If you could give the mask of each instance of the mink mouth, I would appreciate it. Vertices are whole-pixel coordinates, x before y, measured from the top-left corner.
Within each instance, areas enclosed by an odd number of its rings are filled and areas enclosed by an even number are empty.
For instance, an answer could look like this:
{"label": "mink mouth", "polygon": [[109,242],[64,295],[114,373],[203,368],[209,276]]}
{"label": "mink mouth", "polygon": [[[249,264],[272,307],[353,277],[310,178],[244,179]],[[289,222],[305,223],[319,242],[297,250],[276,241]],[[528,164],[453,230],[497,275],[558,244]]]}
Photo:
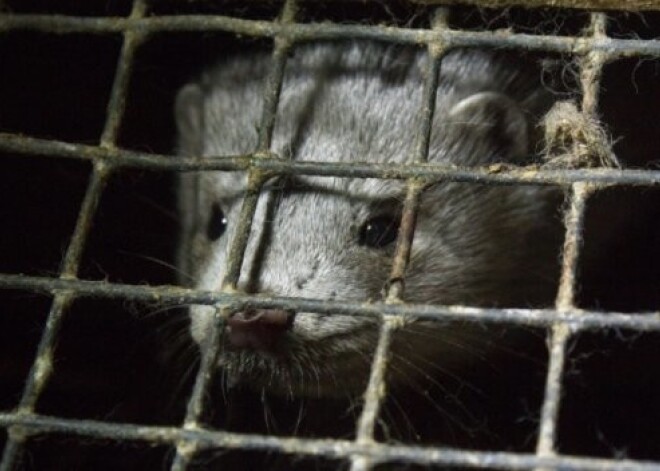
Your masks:
{"label": "mink mouth", "polygon": [[234,313],[226,320],[225,333],[229,345],[235,348],[275,353],[279,350],[279,345],[292,328],[296,313],[279,309],[249,309]]}
{"label": "mink mouth", "polygon": [[217,365],[223,372],[228,386],[243,385],[252,388],[261,388],[276,394],[289,394],[322,397],[361,391],[366,381],[379,334],[379,323],[374,319],[358,319],[351,316],[332,317],[309,313],[295,313],[295,320],[290,323],[282,322],[278,313],[262,313],[255,312],[241,314],[226,321],[222,338],[222,349]]}
{"label": "mink mouth", "polygon": [[286,362],[288,358],[294,358],[300,355],[306,355],[310,351],[322,351],[330,358],[347,351],[347,347],[341,346],[349,343],[362,344],[366,340],[375,347],[378,336],[378,324],[357,325],[345,330],[328,333],[327,335],[312,338],[292,329],[287,332],[274,334],[269,331],[245,331],[232,326],[225,326],[225,331],[223,335],[223,352],[249,357],[259,357],[268,358],[282,362]]}
{"label": "mink mouth", "polygon": [[279,395],[318,397],[330,397],[360,394],[367,383],[372,354],[367,353],[363,354],[347,350],[332,352],[309,349],[299,343],[297,349],[294,342],[283,342],[282,349],[275,353],[232,348],[226,346],[217,363],[218,368],[223,371],[222,375],[227,387],[245,387],[256,390],[260,390]]}
{"label": "mink mouth", "polygon": [[379,322],[375,319],[362,319],[347,315],[332,316],[309,312],[274,310],[256,310],[236,313],[228,318],[224,326],[224,335],[225,349],[229,351],[243,351],[268,354],[282,354],[292,349],[305,348],[317,348],[335,350],[340,347],[332,345],[351,342],[352,339],[362,339],[379,333]]}
{"label": "mink mouth", "polygon": [[[277,337],[267,348],[257,348],[243,341],[243,335],[260,335],[260,333],[246,333],[242,331],[236,331],[236,326],[226,325],[223,337],[223,351],[233,355],[239,355],[246,358],[269,358],[285,362],[289,359],[302,358],[312,358],[318,356],[320,360],[332,359],[357,349],[364,350],[375,347],[379,333],[379,324],[375,322],[350,325],[340,330],[335,330],[322,336],[308,328],[298,326],[279,333]],[[232,339],[232,335],[239,338]],[[273,335],[269,331],[268,335]]]}

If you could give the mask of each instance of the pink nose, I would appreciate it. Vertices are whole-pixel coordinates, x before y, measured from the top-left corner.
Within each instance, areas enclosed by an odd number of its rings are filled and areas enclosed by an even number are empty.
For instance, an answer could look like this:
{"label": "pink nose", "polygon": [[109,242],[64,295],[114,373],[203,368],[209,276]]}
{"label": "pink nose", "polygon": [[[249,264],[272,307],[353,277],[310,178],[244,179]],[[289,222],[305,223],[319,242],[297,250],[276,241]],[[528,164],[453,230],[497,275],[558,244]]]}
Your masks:
{"label": "pink nose", "polygon": [[268,352],[273,352],[279,340],[283,337],[284,333],[290,329],[293,323],[294,313],[287,311],[276,309],[264,309],[262,310],[249,310],[235,313],[227,320],[227,337],[231,345],[240,349],[247,349],[258,350]]}

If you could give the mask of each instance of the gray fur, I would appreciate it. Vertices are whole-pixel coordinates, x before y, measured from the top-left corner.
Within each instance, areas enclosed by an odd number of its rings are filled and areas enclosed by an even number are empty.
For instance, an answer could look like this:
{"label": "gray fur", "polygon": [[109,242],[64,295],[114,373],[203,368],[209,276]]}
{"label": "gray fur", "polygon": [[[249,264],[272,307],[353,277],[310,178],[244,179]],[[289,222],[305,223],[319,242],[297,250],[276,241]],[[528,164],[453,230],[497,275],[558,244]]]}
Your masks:
{"label": "gray fur", "polygon": [[[431,187],[423,196],[406,283],[406,299],[412,302],[490,306],[521,306],[550,304],[557,275],[556,233],[552,224],[557,193],[543,188],[472,185],[446,182]],[[406,163],[413,154],[426,62],[424,51],[365,42],[301,45],[288,60],[271,150],[284,157],[298,160]],[[405,189],[401,182],[389,180],[300,177],[293,181],[275,180],[259,203],[239,285],[244,289],[286,296],[361,301],[378,299],[390,271],[392,250],[363,247],[356,242],[361,225],[371,217],[399,212]],[[526,163],[536,147],[535,125],[551,103],[534,76],[506,58],[482,51],[456,51],[443,58],[429,157],[431,162],[467,166],[501,162]],[[224,352],[220,362],[231,382],[244,381],[255,386],[290,394],[333,395],[359,392],[365,383],[378,330],[374,320],[298,312],[292,331],[287,334],[283,357],[276,358],[253,352]],[[241,155],[255,150],[262,105],[262,87],[269,63],[268,54],[252,53],[228,60],[205,73],[199,82],[186,86],[179,94],[176,111],[181,155]],[[184,174],[180,179],[179,202],[183,228],[178,258],[182,272],[192,274],[196,288],[218,290],[223,277],[227,245],[233,234],[246,179],[244,172]],[[468,361],[465,339],[487,332],[478,326],[413,322],[395,337],[391,380],[406,381],[428,361],[462,365]],[[205,230],[213,202],[220,203],[230,223],[226,235],[212,244],[206,240]],[[212,324],[210,307],[192,307],[192,337],[199,343]],[[278,198],[278,210],[270,215],[266,204],[269,192]]]}

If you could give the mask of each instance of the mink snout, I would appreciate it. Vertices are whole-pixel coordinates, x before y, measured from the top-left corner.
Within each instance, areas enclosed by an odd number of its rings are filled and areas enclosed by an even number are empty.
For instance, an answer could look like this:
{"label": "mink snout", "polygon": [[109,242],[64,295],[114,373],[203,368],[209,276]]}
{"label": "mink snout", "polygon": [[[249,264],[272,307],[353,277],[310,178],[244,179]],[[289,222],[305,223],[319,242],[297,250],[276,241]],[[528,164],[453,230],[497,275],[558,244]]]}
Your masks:
{"label": "mink snout", "polygon": [[231,346],[240,349],[247,349],[268,352],[272,353],[285,333],[291,329],[295,315],[293,312],[279,309],[249,309],[232,314],[227,321],[227,338]]}

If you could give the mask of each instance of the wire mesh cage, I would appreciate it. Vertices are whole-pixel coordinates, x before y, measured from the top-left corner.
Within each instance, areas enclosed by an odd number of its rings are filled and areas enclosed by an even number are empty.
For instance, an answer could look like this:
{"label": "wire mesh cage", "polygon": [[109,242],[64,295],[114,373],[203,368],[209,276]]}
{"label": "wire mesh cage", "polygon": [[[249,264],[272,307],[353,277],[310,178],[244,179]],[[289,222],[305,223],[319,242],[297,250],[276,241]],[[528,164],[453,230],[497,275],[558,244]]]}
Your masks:
{"label": "wire mesh cage", "polygon": [[[660,381],[652,362],[659,349],[657,186],[660,174],[652,165],[658,154],[656,112],[660,92],[655,60],[660,56],[660,4],[651,0],[620,2],[604,0],[350,3],[346,2],[189,2],[136,0],[45,6],[39,2],[0,2],[0,51],[2,62],[0,141],[6,186],[2,194],[1,326],[4,346],[0,350],[0,423],[4,445],[0,469],[214,469],[392,469],[509,469],[660,470],[657,449]],[[561,268],[554,307],[494,307],[405,303],[405,281],[421,194],[430,182],[490,185],[544,185],[566,190]],[[313,299],[236,291],[260,193],[272,175],[388,179],[406,184],[399,232],[386,290],[380,300]],[[273,153],[271,147],[285,69],[293,49],[308,41],[351,39],[409,45],[426,50],[428,59],[410,164],[289,160]],[[277,309],[378,318],[382,322],[362,401],[318,401],[322,413],[308,434],[299,432],[303,407],[280,399],[240,392],[229,411],[212,399],[224,329],[211,329],[199,355],[173,347],[148,333],[172,322],[187,323],[184,305],[215,306],[223,318],[240,309]],[[568,123],[555,129],[555,134],[577,129],[579,138],[567,151],[571,159],[546,165],[461,167],[427,162],[442,56],[456,48],[486,48],[560,58],[548,74],[566,74],[567,96],[579,98]],[[401,438],[387,428],[387,372],[392,339],[404,318],[478,324],[505,339],[516,327],[533,335],[526,357],[539,357],[480,375],[484,384],[503,383],[472,400],[482,406],[515,383],[526,383],[531,398],[493,401],[502,415],[502,403],[516,403],[505,420],[495,414],[452,443],[453,429],[431,444],[416,436]],[[245,155],[174,157],[172,109],[175,92],[190,76],[215,60],[218,49],[246,50],[265,47],[272,54],[264,88],[257,149]],[[174,206],[174,172],[246,171],[250,183],[229,253],[222,290],[212,291],[177,286],[168,263],[175,251],[177,222],[167,208]],[[414,399],[396,404],[405,420],[412,420]],[[345,430],[326,430],[329,419],[346,422]],[[618,141],[598,133],[601,117]],[[590,243],[609,231],[613,234],[604,244]],[[483,427],[486,445],[473,437]],[[426,427],[442,430],[441,417]],[[250,424],[266,421],[265,430]],[[514,436],[499,432],[516,428]]]}

